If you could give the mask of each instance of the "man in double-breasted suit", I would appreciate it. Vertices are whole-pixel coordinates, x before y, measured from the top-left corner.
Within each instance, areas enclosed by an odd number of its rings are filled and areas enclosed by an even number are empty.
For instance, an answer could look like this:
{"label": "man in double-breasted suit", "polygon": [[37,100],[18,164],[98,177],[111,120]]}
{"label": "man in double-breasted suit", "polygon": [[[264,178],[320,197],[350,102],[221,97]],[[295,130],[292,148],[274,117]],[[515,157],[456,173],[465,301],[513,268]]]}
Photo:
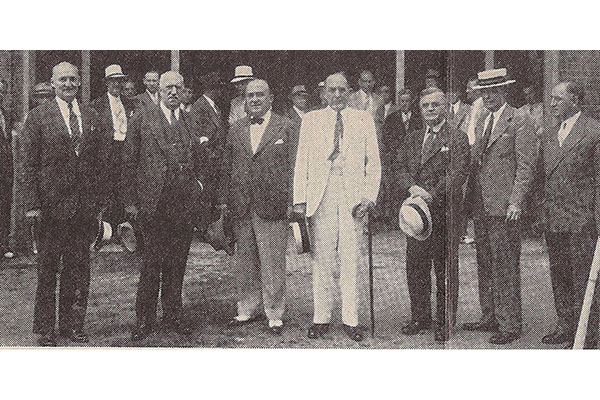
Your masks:
{"label": "man in double-breasted suit", "polygon": [[178,72],[168,71],[160,76],[160,104],[156,107],[148,107],[134,115],[128,129],[128,137],[125,143],[124,156],[123,182],[122,186],[126,216],[136,221],[139,232],[143,237],[144,245],[142,252],[143,261],[136,299],[136,325],[132,333],[132,341],[142,340],[152,332],[156,321],[158,295],[160,290],[163,314],[162,322],[164,327],[181,334],[189,334],[191,330],[183,315],[182,288],[187,258],[191,243],[194,223],[202,196],[203,178],[199,172],[201,159],[197,155],[196,137],[190,132],[187,117],[180,109],[180,93],[184,86],[183,78]]}
{"label": "man in double-breasted suit", "polygon": [[325,82],[325,97],[329,107],[307,113],[302,122],[294,175],[294,211],[309,218],[309,226],[311,234],[311,261],[313,269],[313,292],[314,310],[313,323],[308,330],[308,338],[315,339],[321,337],[328,331],[332,313],[333,271],[338,255],[340,258],[340,273],[339,280],[341,292],[343,329],[352,340],[363,341],[363,335],[358,325],[358,309],[357,280],[361,242],[363,236],[364,222],[363,218],[374,205],[379,191],[381,169],[375,124],[372,117],[368,112],[347,107],[349,89],[346,77],[339,72],[328,77]]}
{"label": "man in double-breasted suit", "polygon": [[[595,247],[600,229],[600,123],[581,113],[581,106],[584,96],[584,86],[580,82],[572,81],[559,83],[552,91],[551,110],[558,123],[554,128],[544,130],[541,145],[542,170],[544,185],[544,200],[543,217],[550,264],[550,273],[558,321],[556,329],[542,338],[544,344],[554,344],[567,343],[571,348],[580,315]],[[585,348],[596,348],[598,340],[598,287],[597,285],[589,319]]]}
{"label": "man in double-breasted suit", "polygon": [[272,94],[266,81],[257,78],[248,83],[245,90],[246,108],[249,115],[238,121],[230,128],[224,153],[220,197],[221,209],[226,208],[234,222],[234,230],[237,243],[235,258],[238,288],[237,314],[228,325],[234,327],[250,323],[259,317],[261,300],[268,322],[268,329],[274,334],[281,334],[283,327],[283,316],[285,305],[286,253],[288,225],[287,219],[288,209],[291,205],[291,190],[292,162],[297,141],[297,131],[290,120],[271,111]]}
{"label": "man in double-breasted suit", "polygon": [[412,318],[410,323],[401,329],[404,334],[412,335],[430,327],[432,323],[431,312],[431,269],[433,264],[436,277],[437,326],[435,332],[435,340],[441,342],[447,341],[448,329],[446,322],[447,305],[455,314],[456,308],[456,298],[447,302],[447,293],[446,282],[457,287],[458,279],[459,207],[462,201],[462,186],[468,174],[469,160],[469,147],[466,133],[457,129],[449,124],[446,119],[447,102],[443,92],[437,88],[430,88],[422,91],[420,97],[420,109],[426,124],[424,128],[408,134],[404,143],[399,152],[397,166],[393,171],[398,177],[399,193],[403,199],[409,196],[420,196],[427,202],[432,216],[432,235],[424,241],[408,237],[406,255],[407,278],[411,305]]}
{"label": "man in double-breasted suit", "polygon": [[520,338],[522,326],[520,271],[519,261],[521,249],[520,218],[525,196],[531,186],[536,157],[535,138],[532,123],[527,114],[519,111],[507,104],[505,86],[514,82],[507,77],[506,68],[486,71],[478,73],[478,85],[474,88],[481,90],[484,105],[489,115],[481,119],[475,131],[475,141],[472,148],[471,158],[472,166],[468,186],[467,201],[471,208],[475,225],[479,294],[482,316],[479,321],[466,323],[462,327],[467,330],[496,332],[489,341],[494,344],[506,344]]}
{"label": "man in double-breasted suit", "polygon": [[80,105],[75,97],[80,85],[80,77],[76,67],[63,61],[53,68],[51,81],[56,93],[55,99],[33,109],[28,115],[23,131],[24,171],[23,198],[25,202],[26,218],[39,220],[39,260],[37,274],[38,280],[34,313],[34,332],[40,334],[38,344],[42,346],[56,346],[55,329],[55,293],[57,273],[60,269],[59,318],[59,333],[75,342],[88,342],[88,337],[84,332],[84,321],[89,290],[90,274],[89,248],[97,229],[96,217],[105,197],[103,179],[106,175],[103,170],[111,139],[108,133],[96,129],[95,113],[91,108]]}

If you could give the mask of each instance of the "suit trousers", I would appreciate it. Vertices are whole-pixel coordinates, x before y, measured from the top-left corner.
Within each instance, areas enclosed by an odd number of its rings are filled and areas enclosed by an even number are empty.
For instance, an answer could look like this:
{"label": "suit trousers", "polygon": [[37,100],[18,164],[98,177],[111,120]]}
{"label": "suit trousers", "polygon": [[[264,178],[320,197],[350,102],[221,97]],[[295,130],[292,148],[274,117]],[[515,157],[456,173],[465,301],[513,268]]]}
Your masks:
{"label": "suit trousers", "polygon": [[11,218],[12,192],[12,182],[5,182],[4,177],[0,176],[0,252],[1,250],[0,257],[2,257],[4,252],[9,248],[9,241]]}
{"label": "suit trousers", "polygon": [[[550,267],[550,273],[554,297],[555,306],[558,318],[558,325],[572,340],[578,324],[596,243],[598,237],[595,226],[587,227],[580,232],[546,232],[546,241],[548,248]],[[598,341],[598,331],[599,317],[598,296],[599,286],[597,283],[589,319],[586,339],[584,344],[585,348],[595,348]]]}
{"label": "suit trousers", "polygon": [[[42,215],[42,219],[39,229],[39,250],[37,272],[37,287],[35,300],[33,333],[46,334],[52,332],[55,328],[56,314],[56,292],[57,275],[60,271],[59,308],[59,331],[83,330],[88,299],[90,279],[90,257],[89,248],[98,223],[93,217],[76,216],[67,220],[61,220],[46,218]],[[62,270],[60,267],[62,259]]]}
{"label": "suit trousers", "polygon": [[174,178],[171,184],[167,184],[163,189],[154,214],[141,216],[140,227],[144,242],[144,246],[142,250],[142,265],[136,299],[136,316],[138,325],[145,324],[153,327],[156,321],[158,296],[160,291],[163,315],[163,322],[167,324],[180,318],[182,313],[182,289],[186,265],[193,234],[193,228],[192,217],[182,201],[189,194],[179,185],[186,180]]}
{"label": "suit trousers", "polygon": [[479,296],[482,313],[482,321],[498,322],[501,331],[520,334],[522,327],[520,266],[521,243],[519,222],[506,222],[504,216],[487,216],[477,215],[474,220],[476,243],[476,250]]}
{"label": "suit trousers", "polygon": [[122,158],[124,143],[123,141],[117,141],[113,140],[111,150],[109,164],[109,170],[105,172],[109,175],[108,184],[108,200],[107,208],[104,214],[103,219],[111,224],[114,228],[125,220],[124,209],[121,186]]}
{"label": "suit trousers", "polygon": [[342,300],[342,319],[344,324],[351,326],[358,326],[358,301],[357,288],[358,258],[364,225],[363,220],[354,218],[351,213],[352,205],[347,204],[344,186],[343,166],[337,164],[338,157],[331,168],[324,193],[316,212],[310,217],[311,251],[311,257],[313,276],[314,323],[330,323],[333,305],[332,292],[334,287],[333,270],[337,263],[337,255],[340,260],[340,271],[339,282]]}
{"label": "suit trousers", "polygon": [[269,320],[281,320],[284,312],[285,304],[286,272],[286,255],[288,231],[288,224],[286,220],[265,220],[251,210],[251,217],[235,221],[235,234],[237,241],[236,255],[235,259],[238,294],[237,311],[239,316],[245,316],[252,317],[257,311],[262,300],[265,313]]}

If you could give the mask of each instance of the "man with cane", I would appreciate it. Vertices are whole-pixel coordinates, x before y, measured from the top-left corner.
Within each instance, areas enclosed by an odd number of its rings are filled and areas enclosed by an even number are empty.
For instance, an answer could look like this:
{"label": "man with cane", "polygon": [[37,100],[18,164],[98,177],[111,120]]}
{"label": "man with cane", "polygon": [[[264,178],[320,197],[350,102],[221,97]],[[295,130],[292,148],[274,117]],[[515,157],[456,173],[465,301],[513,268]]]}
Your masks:
{"label": "man with cane", "polygon": [[[584,86],[580,82],[571,81],[560,83],[554,87],[550,106],[552,114],[558,123],[553,129],[545,129],[540,149],[543,165],[541,172],[544,178],[544,205],[545,235],[549,253],[550,273],[558,321],[556,329],[542,338],[544,344],[567,344],[567,349],[573,345],[574,336],[581,310],[595,247],[598,237],[600,218],[600,191],[598,187],[600,180],[600,123],[582,113],[581,106],[584,96]],[[598,296],[595,294],[589,317],[584,348],[596,348],[598,340]]]}
{"label": "man with cane", "polygon": [[378,194],[381,175],[381,168],[374,119],[367,111],[348,108],[349,87],[346,77],[341,73],[335,73],[326,79],[324,89],[328,107],[309,113],[303,118],[294,173],[294,212],[308,216],[311,235],[311,252],[313,272],[314,315],[312,324],[308,330],[308,338],[315,339],[328,332],[332,311],[332,291],[334,286],[332,268],[339,254],[340,260],[340,283],[342,298],[342,316],[344,332],[354,341],[363,341],[363,335],[358,325],[357,273],[364,222],[363,217],[373,206]]}

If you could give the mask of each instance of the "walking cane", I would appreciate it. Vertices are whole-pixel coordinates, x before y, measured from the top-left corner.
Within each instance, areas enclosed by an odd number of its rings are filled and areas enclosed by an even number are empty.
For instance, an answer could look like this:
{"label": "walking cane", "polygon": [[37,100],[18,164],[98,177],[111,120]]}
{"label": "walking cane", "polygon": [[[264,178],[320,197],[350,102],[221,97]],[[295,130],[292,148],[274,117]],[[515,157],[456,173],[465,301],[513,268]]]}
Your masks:
{"label": "walking cane", "polygon": [[583,349],[586,336],[587,330],[591,307],[593,301],[596,283],[600,269],[600,237],[597,241],[591,266],[585,294],[577,329],[573,346],[573,349]]}
{"label": "walking cane", "polygon": [[374,306],[374,293],[373,270],[373,260],[372,241],[371,218],[371,214],[369,210],[367,213],[367,224],[368,246],[368,251],[369,273],[369,279],[370,301],[370,306],[371,328],[371,337],[374,338],[375,327]]}

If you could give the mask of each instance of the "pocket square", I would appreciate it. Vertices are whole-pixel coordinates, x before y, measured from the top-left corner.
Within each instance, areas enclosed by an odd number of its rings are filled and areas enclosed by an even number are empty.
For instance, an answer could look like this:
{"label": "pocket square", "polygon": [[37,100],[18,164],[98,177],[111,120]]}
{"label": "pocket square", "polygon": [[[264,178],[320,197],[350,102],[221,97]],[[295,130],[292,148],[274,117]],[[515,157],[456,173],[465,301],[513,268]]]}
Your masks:
{"label": "pocket square", "polygon": [[443,148],[442,146],[440,150],[441,152],[445,152],[449,151],[449,148],[447,146],[443,146]]}
{"label": "pocket square", "polygon": [[273,144],[282,144],[284,143],[283,139],[280,139],[278,140]]}
{"label": "pocket square", "polygon": [[200,144],[207,142],[209,139],[207,138],[209,137],[203,136],[201,137],[200,138]]}

